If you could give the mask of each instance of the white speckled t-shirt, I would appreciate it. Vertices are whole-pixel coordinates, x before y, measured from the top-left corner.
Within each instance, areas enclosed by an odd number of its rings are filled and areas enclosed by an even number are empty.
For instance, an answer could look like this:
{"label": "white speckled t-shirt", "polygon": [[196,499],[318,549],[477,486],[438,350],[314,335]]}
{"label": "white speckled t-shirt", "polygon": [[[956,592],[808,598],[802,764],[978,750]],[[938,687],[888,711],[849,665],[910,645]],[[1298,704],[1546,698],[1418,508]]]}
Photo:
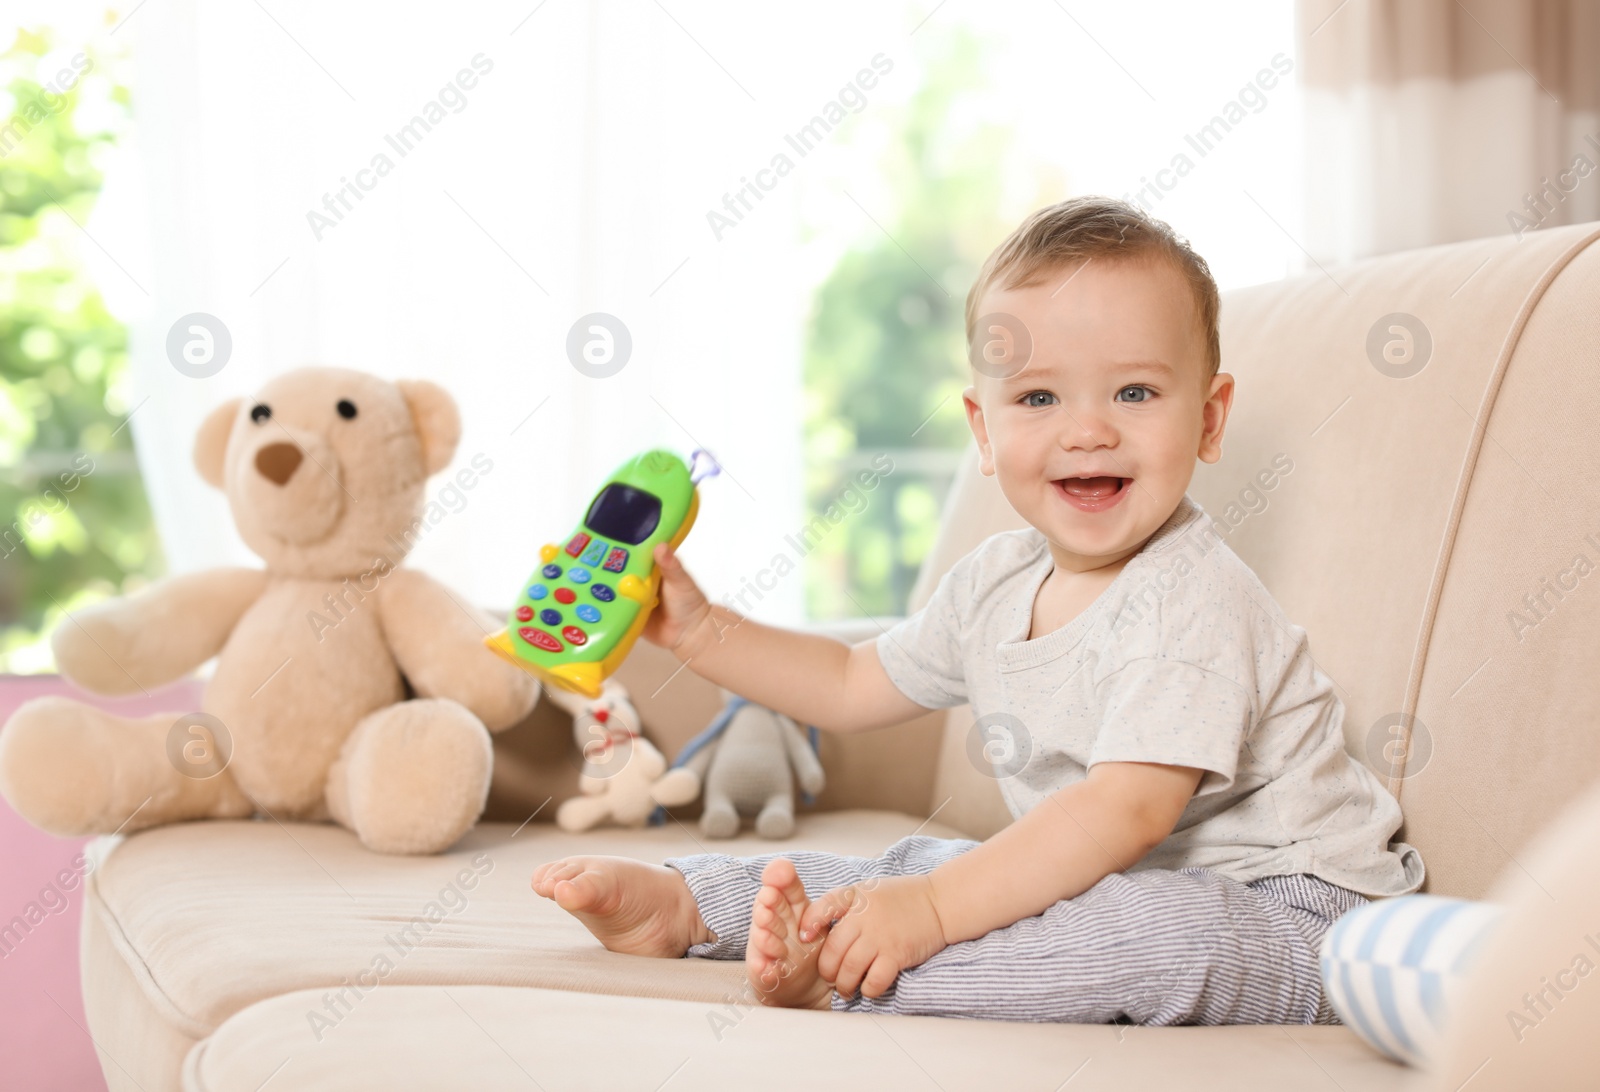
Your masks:
{"label": "white speckled t-shirt", "polygon": [[1133,869],[1203,866],[1242,883],[1273,874],[1309,873],[1371,897],[1415,892],[1424,880],[1424,865],[1415,847],[1389,841],[1401,823],[1400,805],[1371,772],[1346,753],[1342,732],[1343,704],[1311,656],[1305,630],[1290,622],[1251,569],[1227,546],[1206,513],[1186,494],[1172,515],[1084,612],[1057,630],[1029,641],[1033,601],[1055,565],[1043,533],[1032,527],[991,536],[944,574],[926,607],[879,636],[875,645],[888,677],[912,700],[932,710],[970,703],[979,725],[970,755],[989,761],[1011,814],[1020,817],[1101,761],[1133,761],[1197,767],[1206,771],[1172,833]]}

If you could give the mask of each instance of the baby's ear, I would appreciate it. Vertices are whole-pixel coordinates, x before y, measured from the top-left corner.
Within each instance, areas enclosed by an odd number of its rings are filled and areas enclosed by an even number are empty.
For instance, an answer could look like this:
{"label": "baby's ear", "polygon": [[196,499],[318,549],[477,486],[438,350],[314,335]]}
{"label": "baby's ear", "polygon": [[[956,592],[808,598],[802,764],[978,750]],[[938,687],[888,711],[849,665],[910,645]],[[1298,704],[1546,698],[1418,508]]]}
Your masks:
{"label": "baby's ear", "polygon": [[994,469],[987,426],[976,386],[969,386],[963,390],[963,403],[970,430],[973,436],[979,459],[979,471],[986,476],[993,475]]}
{"label": "baby's ear", "polygon": [[461,434],[460,417],[454,400],[445,389],[428,380],[399,380],[395,382],[407,404],[421,442],[425,474],[430,476],[448,466],[455,453]]}
{"label": "baby's ear", "polygon": [[197,433],[193,451],[194,463],[203,480],[217,489],[224,489],[225,461],[227,446],[242,400],[234,398],[217,407],[203,421]]}

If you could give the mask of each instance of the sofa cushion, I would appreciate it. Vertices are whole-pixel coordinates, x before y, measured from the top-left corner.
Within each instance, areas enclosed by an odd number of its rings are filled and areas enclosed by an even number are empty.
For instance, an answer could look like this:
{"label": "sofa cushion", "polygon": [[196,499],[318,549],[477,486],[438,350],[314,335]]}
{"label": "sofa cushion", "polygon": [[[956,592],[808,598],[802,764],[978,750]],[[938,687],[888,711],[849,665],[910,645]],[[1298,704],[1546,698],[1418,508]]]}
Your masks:
{"label": "sofa cushion", "polygon": [[1505,911],[1493,903],[1414,894],[1369,902],[1341,916],[1324,936],[1319,953],[1323,989],[1339,1019],[1375,1048],[1398,1061],[1426,1068],[1438,1052],[1438,1045],[1465,976]]}
{"label": "sofa cushion", "polygon": [[947,838],[960,836],[940,823],[886,811],[853,810],[803,815],[793,838],[772,842],[747,831],[735,840],[713,841],[681,822],[640,830],[603,829],[573,835],[545,822],[480,825],[448,853],[433,857],[386,857],[365,849],[349,831],[334,825],[218,820],[141,831],[112,847],[90,879],[88,904],[162,1020],[192,1039],[202,1038],[235,1012],[262,999],[304,989],[324,991],[350,984],[523,986],[683,999],[704,1005],[719,1002],[744,981],[741,962],[649,960],[607,952],[574,917],[530,891],[530,874],[537,863],[572,854],[615,854],[651,861],[707,850],[749,856],[810,848],[871,857],[914,830]]}
{"label": "sofa cushion", "polygon": [[1422,1088],[1422,1073],[1385,1060],[1344,1027],[1262,1026],[1145,1028],[1137,1026],[1042,1024],[792,1010],[655,998],[566,994],[544,989],[386,986],[368,993],[319,1043],[307,1022],[323,1001],[315,990],[289,994],[245,1008],[190,1051],[183,1069],[184,1092],[251,1092],[282,1087],[307,1092],[362,1086],[402,1092],[425,1089],[769,1089],[867,1088],[1116,1090],[1183,1088],[1209,1090],[1336,1088],[1374,1092],[1409,1092]]}

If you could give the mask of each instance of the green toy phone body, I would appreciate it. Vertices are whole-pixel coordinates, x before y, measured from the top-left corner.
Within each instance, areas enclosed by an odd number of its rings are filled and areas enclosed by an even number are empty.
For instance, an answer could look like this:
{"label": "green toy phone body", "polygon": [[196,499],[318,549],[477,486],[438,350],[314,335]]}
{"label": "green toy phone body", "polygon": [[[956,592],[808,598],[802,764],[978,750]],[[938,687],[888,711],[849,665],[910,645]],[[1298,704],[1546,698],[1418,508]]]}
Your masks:
{"label": "green toy phone body", "polygon": [[551,542],[540,548],[540,565],[526,582],[503,630],[485,639],[485,644],[503,658],[552,685],[596,699],[601,693],[601,683],[624,660],[658,602],[659,570],[654,561],[654,546],[667,541],[675,550],[692,528],[700,499],[688,465],[670,450],[655,449],[636,456],[617,470],[593,498],[582,521],[562,546]]}

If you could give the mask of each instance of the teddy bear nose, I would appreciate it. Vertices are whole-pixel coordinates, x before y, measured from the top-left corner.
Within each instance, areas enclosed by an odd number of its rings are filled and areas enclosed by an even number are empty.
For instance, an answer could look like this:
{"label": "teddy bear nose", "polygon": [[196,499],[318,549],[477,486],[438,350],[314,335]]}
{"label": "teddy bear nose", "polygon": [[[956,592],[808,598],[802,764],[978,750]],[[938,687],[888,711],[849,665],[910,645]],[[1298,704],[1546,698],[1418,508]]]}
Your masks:
{"label": "teddy bear nose", "polygon": [[279,442],[267,445],[258,451],[254,461],[257,469],[262,475],[277,485],[282,486],[289,480],[303,459],[303,452],[293,443]]}
{"label": "teddy bear nose", "polygon": [[594,711],[594,717],[599,723],[604,724],[609,720],[609,710],[602,708]]}

